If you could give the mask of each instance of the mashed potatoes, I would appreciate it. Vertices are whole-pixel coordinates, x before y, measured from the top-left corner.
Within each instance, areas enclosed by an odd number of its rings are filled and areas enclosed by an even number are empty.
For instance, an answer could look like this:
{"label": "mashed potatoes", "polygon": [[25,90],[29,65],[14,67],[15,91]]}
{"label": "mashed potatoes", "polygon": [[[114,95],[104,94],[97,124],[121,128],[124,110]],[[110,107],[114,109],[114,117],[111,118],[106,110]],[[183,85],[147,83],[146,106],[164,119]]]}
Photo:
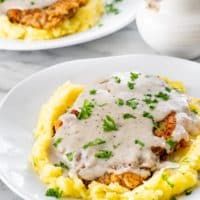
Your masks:
{"label": "mashed potatoes", "polygon": [[49,30],[39,29],[34,28],[18,24],[14,24],[9,21],[9,19],[5,16],[0,16],[0,38],[17,39],[39,40],[44,40],[56,38],[75,33],[87,30],[88,29],[95,25],[99,20],[103,13],[104,9],[104,5],[103,0],[89,0],[89,1],[86,6],[80,8],[76,15],[73,18],[65,20],[62,24],[56,27]]}
{"label": "mashed potatoes", "polygon": [[[173,159],[177,161],[179,165],[169,169],[163,169],[156,173],[147,181],[142,185],[131,191],[117,184],[104,185],[93,181],[87,189],[81,180],[74,176],[66,177],[62,176],[63,172],[61,167],[57,167],[50,163],[49,156],[49,150],[53,134],[53,125],[60,115],[66,112],[66,109],[70,107],[83,90],[83,86],[67,83],[57,89],[57,90],[47,103],[43,107],[40,114],[38,125],[35,132],[36,136],[36,141],[32,150],[31,159],[32,164],[35,170],[39,175],[41,180],[48,185],[49,189],[48,192],[58,197],[64,196],[79,197],[84,199],[107,200],[163,200],[168,200],[173,197],[182,193],[189,188],[196,187],[198,179],[196,174],[200,169],[200,137],[198,136],[190,140],[192,144],[188,149],[176,153]],[[183,83],[171,81],[168,78],[167,81],[172,87],[181,91],[186,91],[182,84]],[[199,100],[193,99],[190,106],[193,112],[200,113],[200,109]]]}

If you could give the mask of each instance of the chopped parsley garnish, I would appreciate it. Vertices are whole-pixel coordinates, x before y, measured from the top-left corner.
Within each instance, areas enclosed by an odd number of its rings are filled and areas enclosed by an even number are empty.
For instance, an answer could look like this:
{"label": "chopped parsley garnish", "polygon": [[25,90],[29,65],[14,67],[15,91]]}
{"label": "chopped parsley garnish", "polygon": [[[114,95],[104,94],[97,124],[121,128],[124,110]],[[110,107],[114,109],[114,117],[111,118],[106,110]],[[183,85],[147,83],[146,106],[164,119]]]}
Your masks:
{"label": "chopped parsley garnish", "polygon": [[130,99],[126,101],[126,105],[132,108],[132,109],[136,109],[138,104],[138,103],[135,98],[131,99]]}
{"label": "chopped parsley garnish", "polygon": [[129,83],[127,84],[129,89],[132,90],[135,88],[135,83],[131,82],[127,82]]}
{"label": "chopped parsley garnish", "polygon": [[116,124],[112,117],[111,118],[108,114],[103,121],[103,130],[106,132],[117,131],[118,129]]}
{"label": "chopped parsley garnish", "polygon": [[121,83],[121,79],[117,76],[115,76],[113,77],[116,83]]}
{"label": "chopped parsley garnish", "polygon": [[143,114],[143,117],[151,119],[153,119],[153,117],[150,113],[145,111]]}
{"label": "chopped parsley garnish", "polygon": [[197,110],[193,108],[192,110],[191,108],[191,112],[195,113],[193,114],[198,114],[198,111]]}
{"label": "chopped parsley garnish", "polygon": [[144,96],[146,97],[142,100],[148,105],[148,107],[151,109],[155,109],[156,105],[158,102],[159,101],[155,98],[152,98],[152,95],[148,94]]}
{"label": "chopped parsley garnish", "polygon": [[170,149],[172,149],[176,146],[176,142],[171,139],[169,139],[165,142],[170,146]]}
{"label": "chopped parsley garnish", "polygon": [[97,91],[95,89],[91,89],[93,90],[90,90],[90,95],[95,95]]}
{"label": "chopped parsley garnish", "polygon": [[91,116],[93,108],[94,108],[94,103],[88,100],[85,100],[82,107],[80,112],[78,116],[78,119],[82,120],[83,119],[87,119]]}
{"label": "chopped parsley garnish", "polygon": [[108,14],[112,13],[116,15],[119,14],[119,9],[117,8],[116,7],[114,3],[113,1],[113,3],[109,3],[105,5],[105,9],[107,14]]}
{"label": "chopped parsley garnish", "polygon": [[184,194],[185,192],[185,196],[186,194],[187,196],[192,194],[193,190],[192,192],[192,188],[188,188],[190,189],[185,190]]}
{"label": "chopped parsley garnish", "polygon": [[169,100],[169,98],[170,98],[168,94],[163,92],[159,92],[159,93],[155,95],[156,97],[161,99],[165,101]]}
{"label": "chopped parsley garnish", "polygon": [[151,94],[147,93],[149,94],[144,95],[148,97],[152,97],[152,94]]}
{"label": "chopped parsley garnish", "polygon": [[147,104],[154,104],[158,103],[158,100],[156,99],[152,99],[151,97],[147,96],[142,100]]}
{"label": "chopped parsley garnish", "polygon": [[167,87],[165,87],[165,90],[170,93],[171,92],[171,88]]}
{"label": "chopped parsley garnish", "polygon": [[135,140],[135,144],[137,144],[141,146],[142,147],[146,146],[145,145],[143,142],[137,139]]}
{"label": "chopped parsley garnish", "polygon": [[130,77],[132,81],[135,81],[137,78],[138,80],[139,74],[131,72]]}
{"label": "chopped parsley garnish", "polygon": [[62,142],[63,138],[57,138],[55,142],[54,141],[53,145],[56,149],[61,142]]}
{"label": "chopped parsley garnish", "polygon": [[167,175],[166,174],[162,174],[162,178],[169,186],[173,188],[174,186],[174,184],[170,182]]}
{"label": "chopped parsley garnish", "polygon": [[124,100],[120,98],[119,97],[116,101],[116,104],[120,106],[123,106],[124,104]]}
{"label": "chopped parsley garnish", "polygon": [[99,151],[95,153],[95,157],[101,159],[108,159],[113,156],[113,155],[112,151],[104,150],[99,150]]}
{"label": "chopped parsley garnish", "polygon": [[143,111],[143,117],[151,119],[155,129],[156,128],[158,127],[158,123],[156,122],[155,122],[154,118],[150,113],[145,111],[144,113]]}
{"label": "chopped parsley garnish", "polygon": [[75,153],[76,152],[70,152],[66,154],[66,156],[68,160],[68,161],[72,161],[74,157]]}
{"label": "chopped parsley garnish", "polygon": [[116,15],[119,14],[119,10],[116,6],[116,4],[123,1],[124,0],[114,0],[111,2],[106,4],[105,9],[106,9],[106,13],[109,14],[111,13]]}
{"label": "chopped parsley garnish", "polygon": [[65,163],[61,162],[59,163],[54,164],[54,166],[64,168],[62,169],[67,169],[68,171],[69,168]]}
{"label": "chopped parsley garnish", "polygon": [[49,197],[61,198],[63,193],[59,188],[49,188],[46,192],[46,194],[45,195]]}
{"label": "chopped parsley garnish", "polygon": [[152,104],[151,105],[150,103],[149,108],[153,110],[153,108],[154,110],[156,106]]}
{"label": "chopped parsley garnish", "polygon": [[174,196],[169,199],[171,200],[177,200],[176,197],[175,198]]}
{"label": "chopped parsley garnish", "polygon": [[133,115],[129,113],[125,113],[124,115],[123,113],[123,118],[126,119],[130,119],[131,118],[135,119],[136,117]]}
{"label": "chopped parsley garnish", "polygon": [[90,147],[103,144],[107,142],[106,141],[100,138],[98,138],[93,141],[91,141],[84,145],[83,148],[86,149],[89,147]]}

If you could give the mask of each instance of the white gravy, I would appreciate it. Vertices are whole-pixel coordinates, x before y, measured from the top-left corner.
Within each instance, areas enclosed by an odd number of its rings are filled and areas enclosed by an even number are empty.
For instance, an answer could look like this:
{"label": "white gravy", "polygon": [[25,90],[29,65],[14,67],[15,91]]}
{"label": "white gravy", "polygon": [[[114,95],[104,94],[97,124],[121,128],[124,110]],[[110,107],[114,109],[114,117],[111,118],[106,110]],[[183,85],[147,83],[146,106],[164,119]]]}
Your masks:
{"label": "white gravy", "polygon": [[[188,100],[187,96],[172,89],[169,91],[168,85],[157,76],[149,76],[140,74],[133,82],[130,77],[130,73],[118,73],[107,79],[104,83],[100,83],[87,87],[77,100],[71,109],[59,119],[64,123],[57,131],[53,139],[54,144],[60,137],[62,140],[55,149],[52,145],[52,155],[54,155],[54,161],[65,163],[70,168],[68,172],[73,173],[86,180],[92,180],[103,175],[107,172],[121,173],[129,171],[137,173],[144,177],[148,177],[151,172],[159,168],[160,161],[158,157],[151,151],[151,147],[160,147],[166,149],[169,153],[170,147],[163,138],[159,138],[153,134],[153,130],[154,124],[152,119],[143,116],[144,112],[151,114],[155,122],[161,121],[169,114],[173,111],[176,112],[177,124],[175,129],[172,134],[172,138],[174,142],[178,142],[183,139],[188,140],[190,131],[194,129],[200,131],[200,119],[188,110]],[[93,107],[91,116],[86,119],[79,120],[75,115],[69,112],[74,109],[79,111],[86,99],[90,102],[95,102]],[[143,100],[147,94],[151,94],[153,99],[160,91],[170,98],[167,100],[157,97],[157,102],[154,109],[150,109],[148,104]],[[103,121],[108,114],[113,119],[117,126],[117,130],[106,132],[103,128]],[[113,155],[106,159],[98,158],[94,155],[101,150],[106,150],[111,152]],[[89,142],[95,141],[98,137],[106,143],[89,147],[85,149],[82,147]],[[138,106],[134,109],[127,105],[125,101],[135,98]],[[118,98],[123,99],[124,105],[120,106],[115,102]],[[73,152],[73,157],[71,161],[68,160],[66,154]],[[124,114],[128,114],[135,116],[124,120]],[[128,82],[134,83],[134,89],[128,88]],[[120,79],[120,83],[116,83],[114,76],[116,76]],[[90,91],[96,89],[96,94],[91,95]]]}
{"label": "white gravy", "polygon": [[38,8],[42,8],[48,6],[57,1],[58,0],[4,0],[4,2],[0,3],[0,14],[4,14],[10,9],[25,9]]}

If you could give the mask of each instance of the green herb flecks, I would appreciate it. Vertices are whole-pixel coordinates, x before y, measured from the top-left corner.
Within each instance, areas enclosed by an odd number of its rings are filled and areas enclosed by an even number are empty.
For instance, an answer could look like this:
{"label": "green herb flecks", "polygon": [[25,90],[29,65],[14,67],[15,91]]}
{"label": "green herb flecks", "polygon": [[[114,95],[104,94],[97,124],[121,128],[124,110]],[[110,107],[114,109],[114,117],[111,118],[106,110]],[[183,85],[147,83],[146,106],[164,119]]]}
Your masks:
{"label": "green herb flecks", "polygon": [[115,14],[115,15],[119,14],[120,11],[119,10],[117,7],[117,3],[124,1],[122,0],[114,0],[110,3],[107,3],[105,6],[106,14]]}
{"label": "green herb flecks", "polygon": [[174,186],[174,184],[173,183],[169,181],[169,177],[165,174],[162,174],[162,178],[169,186],[173,188]]}
{"label": "green herb flecks", "polygon": [[173,196],[173,197],[170,198],[170,200],[177,200],[177,198]]}
{"label": "green herb flecks", "polygon": [[163,92],[159,92],[159,93],[155,95],[156,97],[165,101],[169,100],[169,98],[170,98],[168,94]]}
{"label": "green herb flecks", "polygon": [[126,105],[132,108],[133,110],[137,108],[138,103],[136,99],[134,98],[132,99],[130,99],[126,101]]}
{"label": "green herb flecks", "polygon": [[135,140],[135,144],[136,144],[143,148],[145,145],[143,142],[137,139]]}
{"label": "green herb flecks", "polygon": [[119,84],[120,82],[121,84],[121,79],[117,76],[112,77],[114,78],[115,82]]}
{"label": "green herb flecks", "polygon": [[33,1],[30,2],[31,5],[35,5],[35,2]]}
{"label": "green herb flecks", "polygon": [[143,117],[151,119],[153,119],[153,117],[150,113],[145,111],[143,114]]}
{"label": "green herb flecks", "polygon": [[135,83],[129,81],[127,84],[129,89],[132,90],[135,88]]}
{"label": "green herb flecks", "polygon": [[144,96],[146,97],[142,100],[147,104],[147,106],[151,109],[155,109],[156,105],[157,105],[158,101],[157,99],[152,97],[152,95],[148,94]]}
{"label": "green herb flecks", "polygon": [[131,72],[130,75],[131,80],[134,81],[139,78],[139,74],[137,73],[135,73]]}
{"label": "green herb flecks", "polygon": [[143,113],[143,117],[150,119],[151,119],[155,129],[156,128],[158,127],[158,123],[156,122],[155,121],[153,116],[148,112],[144,111]]}
{"label": "green herb flecks", "polygon": [[95,95],[97,91],[95,89],[91,89],[93,90],[90,90],[90,95]]}
{"label": "green herb flecks", "polygon": [[82,107],[80,112],[78,116],[78,119],[82,120],[84,119],[88,119],[91,115],[94,107],[94,103],[88,100],[85,100]]}
{"label": "green herb flecks", "polygon": [[169,139],[165,142],[169,145],[170,149],[174,149],[174,147],[175,147],[177,143],[171,139]]}
{"label": "green herb flecks", "polygon": [[54,197],[58,199],[59,198],[61,198],[63,193],[60,189],[56,187],[57,188],[50,188],[47,190],[45,195],[49,197]]}
{"label": "green herb flecks", "polygon": [[66,156],[68,160],[68,161],[72,161],[74,157],[75,153],[76,152],[70,152],[66,154]]}
{"label": "green herb flecks", "polygon": [[192,110],[191,108],[191,112],[195,114],[198,114],[198,111],[197,110],[193,108]]}
{"label": "green herb flecks", "polygon": [[99,145],[107,143],[106,142],[106,141],[100,138],[97,138],[93,141],[91,141],[84,145],[83,146],[84,149],[88,149],[86,148],[96,146]]}
{"label": "green herb flecks", "polygon": [[62,142],[63,138],[57,138],[53,144],[53,145],[56,149],[61,142]]}
{"label": "green herb flecks", "polygon": [[104,150],[99,150],[99,151],[95,153],[95,157],[101,159],[108,159],[113,156],[113,155],[112,151]]}
{"label": "green herb flecks", "polygon": [[186,194],[187,196],[192,194],[193,190],[192,188],[187,188],[189,189],[185,190],[184,194],[185,192],[185,196]]}
{"label": "green herb flecks", "polygon": [[118,98],[115,102],[117,105],[122,106],[124,105],[124,100],[120,98]]}
{"label": "green herb flecks", "polygon": [[165,89],[169,94],[171,92],[171,88],[167,87],[165,87]]}
{"label": "green herb flecks", "polygon": [[105,8],[106,14],[115,14],[115,15],[119,14],[119,10],[114,3],[109,3],[105,5]]}
{"label": "green herb flecks", "polygon": [[54,164],[54,166],[63,168],[64,169],[68,170],[69,168],[65,163],[62,162]]}
{"label": "green herb flecks", "polygon": [[125,113],[124,115],[123,113],[123,118],[126,119],[131,119],[129,118],[135,119],[137,118],[133,115],[129,113]]}
{"label": "green herb flecks", "polygon": [[111,116],[107,115],[103,121],[103,130],[106,132],[117,131],[118,129],[118,128],[114,120]]}

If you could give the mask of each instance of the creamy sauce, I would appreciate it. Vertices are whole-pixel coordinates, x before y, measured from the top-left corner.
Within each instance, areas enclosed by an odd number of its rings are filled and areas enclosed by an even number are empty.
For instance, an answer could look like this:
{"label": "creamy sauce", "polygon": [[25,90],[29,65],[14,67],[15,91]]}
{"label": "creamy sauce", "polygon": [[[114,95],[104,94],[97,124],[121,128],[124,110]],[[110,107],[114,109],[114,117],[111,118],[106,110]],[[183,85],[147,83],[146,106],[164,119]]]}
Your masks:
{"label": "creamy sauce", "polygon": [[[164,148],[169,153],[170,147],[163,138],[158,137],[153,134],[153,128],[156,122],[163,120],[166,116],[172,112],[177,112],[176,116],[177,124],[175,129],[172,134],[173,141],[178,142],[183,139],[187,141],[189,138],[189,133],[193,131],[200,130],[200,119],[188,110],[188,97],[173,90],[168,88],[169,86],[157,76],[149,76],[140,74],[135,80],[131,80],[130,73],[122,73],[114,75],[103,82],[92,86],[88,86],[72,107],[70,111],[60,117],[63,124],[57,131],[53,139],[54,145],[61,137],[61,140],[56,148],[52,146],[52,155],[54,155],[54,161],[61,161],[70,167],[69,172],[73,173],[86,180],[92,180],[105,174],[113,172],[115,173],[132,172],[139,174],[144,178],[150,176],[151,172],[159,168],[160,162],[159,158],[151,151],[151,147],[159,147]],[[93,103],[91,116],[86,119],[78,119],[76,115],[70,112],[76,110],[80,112],[85,100]],[[114,120],[117,130],[106,132],[103,127],[105,116],[109,116]],[[157,102],[152,109],[144,100],[149,93],[153,98],[161,92],[169,98],[167,100],[156,96]],[[102,150],[110,151],[112,155],[106,159],[99,158],[95,155]],[[96,140],[99,137],[104,143],[94,146],[90,146],[84,149],[84,145]],[[134,98],[137,107],[127,105],[127,101]],[[120,105],[116,103],[119,98],[123,100],[124,105]],[[67,156],[71,152],[73,154],[72,159],[68,160]],[[145,112],[151,115],[153,118],[144,117]],[[128,86],[128,82],[133,83]],[[95,90],[94,94],[90,93]]]}
{"label": "creamy sauce", "polygon": [[38,8],[42,8],[50,5],[57,1],[58,0],[5,0],[4,2],[0,3],[0,14],[4,14],[10,9],[25,9]]}

